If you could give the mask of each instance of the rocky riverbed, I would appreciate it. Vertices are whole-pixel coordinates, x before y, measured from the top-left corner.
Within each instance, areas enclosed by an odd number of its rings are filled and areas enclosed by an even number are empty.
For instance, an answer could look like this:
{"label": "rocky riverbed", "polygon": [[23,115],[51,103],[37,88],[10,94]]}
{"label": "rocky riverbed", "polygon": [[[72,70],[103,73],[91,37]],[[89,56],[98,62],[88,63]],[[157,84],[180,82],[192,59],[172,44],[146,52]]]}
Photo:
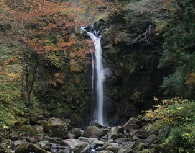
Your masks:
{"label": "rocky riverbed", "polygon": [[145,121],[141,120],[137,118],[131,118],[123,125],[111,127],[97,124],[83,128],[84,129],[71,127],[71,123],[67,120],[63,120],[58,118],[50,118],[49,120],[45,120],[39,121],[39,125],[35,125],[30,127],[21,126],[19,130],[20,132],[9,132],[9,138],[2,141],[0,145],[1,147],[0,153],[10,152],[21,153],[148,153],[157,152],[157,145],[158,141],[157,134],[156,130],[146,130],[146,126]]}

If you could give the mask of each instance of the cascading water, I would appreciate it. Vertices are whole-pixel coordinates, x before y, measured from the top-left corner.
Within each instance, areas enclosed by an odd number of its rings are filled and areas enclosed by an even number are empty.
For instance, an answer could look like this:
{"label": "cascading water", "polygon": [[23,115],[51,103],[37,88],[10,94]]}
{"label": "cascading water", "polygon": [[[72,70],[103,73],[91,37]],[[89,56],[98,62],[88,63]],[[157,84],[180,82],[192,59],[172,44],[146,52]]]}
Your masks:
{"label": "cascading water", "polygon": [[94,58],[94,54],[92,50],[90,50],[91,54],[92,66],[92,79],[91,77],[92,83],[92,94],[94,90],[94,77],[95,73],[94,75],[95,71],[95,67],[94,60],[95,62]]}
{"label": "cascading water", "polygon": [[[93,91],[94,81],[94,67],[96,70],[96,87],[97,105],[97,122],[102,125],[108,124],[106,123],[105,122],[104,113],[103,109],[104,105],[103,82],[105,78],[104,70],[103,67],[102,56],[101,39],[101,34],[100,34],[94,30],[92,32],[88,31],[85,30],[85,27],[81,27],[81,29],[85,31],[89,37],[93,40],[94,44],[95,52],[95,60],[94,59],[94,55],[92,52],[92,89]],[[95,65],[94,64],[95,61]]]}

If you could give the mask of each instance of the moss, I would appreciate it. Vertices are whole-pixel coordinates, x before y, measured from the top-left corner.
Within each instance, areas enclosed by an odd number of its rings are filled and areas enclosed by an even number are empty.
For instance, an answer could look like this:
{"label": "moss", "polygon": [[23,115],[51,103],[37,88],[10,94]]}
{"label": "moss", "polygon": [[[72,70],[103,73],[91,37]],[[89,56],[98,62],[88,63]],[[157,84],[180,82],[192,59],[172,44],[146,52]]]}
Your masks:
{"label": "moss", "polygon": [[16,146],[15,153],[25,153],[29,152],[42,153],[46,153],[48,152],[44,150],[33,144],[28,143],[24,143],[20,144],[17,148]]}
{"label": "moss", "polygon": [[63,137],[67,136],[68,131],[66,130],[68,129],[61,125],[50,125],[45,127],[45,132],[51,137],[56,137],[65,138]]}

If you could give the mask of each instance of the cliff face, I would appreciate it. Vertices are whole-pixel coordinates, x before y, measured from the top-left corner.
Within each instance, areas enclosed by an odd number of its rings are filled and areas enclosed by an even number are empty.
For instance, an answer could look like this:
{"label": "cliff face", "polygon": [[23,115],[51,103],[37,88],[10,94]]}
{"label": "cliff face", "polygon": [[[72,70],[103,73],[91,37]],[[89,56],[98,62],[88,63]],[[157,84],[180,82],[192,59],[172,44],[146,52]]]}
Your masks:
{"label": "cliff face", "polygon": [[112,100],[116,114],[115,118],[119,117],[118,118],[119,123],[120,122],[132,116],[139,114],[141,111],[150,107],[153,101],[153,97],[163,97],[162,92],[160,87],[163,81],[163,77],[167,76],[170,70],[168,68],[164,69],[163,68],[159,69],[158,67],[159,63],[163,50],[163,39],[162,35],[158,33],[156,24],[164,18],[165,14],[162,7],[162,1],[157,2],[152,0],[144,0],[131,3],[117,10],[108,17],[107,22],[108,29],[103,35],[103,50],[104,57],[107,63],[112,70],[112,76],[106,80],[106,91],[108,95]]}

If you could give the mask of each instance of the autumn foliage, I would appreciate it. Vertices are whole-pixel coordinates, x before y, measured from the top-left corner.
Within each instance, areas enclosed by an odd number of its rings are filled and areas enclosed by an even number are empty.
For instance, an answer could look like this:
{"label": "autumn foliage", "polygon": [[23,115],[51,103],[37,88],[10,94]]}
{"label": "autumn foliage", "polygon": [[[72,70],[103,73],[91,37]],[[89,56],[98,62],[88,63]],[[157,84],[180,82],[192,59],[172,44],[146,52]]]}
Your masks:
{"label": "autumn foliage", "polygon": [[[0,75],[2,84],[0,87],[1,90],[0,95],[5,95],[0,110],[6,110],[0,116],[4,120],[0,121],[0,125],[8,128],[18,122],[22,123],[24,115],[32,116],[32,114],[40,114],[37,102],[37,98],[34,94],[38,91],[40,95],[48,89],[54,90],[56,88],[63,87],[63,92],[56,91],[56,97],[59,97],[64,100],[58,105],[65,107],[70,110],[69,105],[73,106],[73,101],[72,97],[77,97],[76,105],[82,105],[77,101],[82,96],[78,95],[82,93],[83,101],[87,101],[87,96],[83,96],[86,90],[85,83],[80,82],[82,81],[81,75],[84,71],[84,67],[90,61],[88,56],[92,42],[88,40],[84,40],[83,37],[79,31],[80,26],[85,26],[94,21],[96,15],[101,12],[106,14],[111,7],[111,5],[107,5],[108,2],[101,0],[78,0],[77,2],[69,1],[64,2],[57,0],[0,0],[0,46],[7,46],[9,51],[11,47],[11,55],[5,52],[2,56],[3,57],[7,54],[10,56],[1,60],[0,67],[1,72]],[[8,86],[12,86],[11,88],[4,90]],[[6,118],[3,114],[8,114],[7,120]],[[40,87],[37,87],[41,81]],[[78,107],[79,111],[83,110]],[[43,96],[48,97],[44,93]],[[32,110],[28,113],[28,109]],[[76,93],[76,96],[72,96]],[[53,104],[57,106],[58,104]]]}

